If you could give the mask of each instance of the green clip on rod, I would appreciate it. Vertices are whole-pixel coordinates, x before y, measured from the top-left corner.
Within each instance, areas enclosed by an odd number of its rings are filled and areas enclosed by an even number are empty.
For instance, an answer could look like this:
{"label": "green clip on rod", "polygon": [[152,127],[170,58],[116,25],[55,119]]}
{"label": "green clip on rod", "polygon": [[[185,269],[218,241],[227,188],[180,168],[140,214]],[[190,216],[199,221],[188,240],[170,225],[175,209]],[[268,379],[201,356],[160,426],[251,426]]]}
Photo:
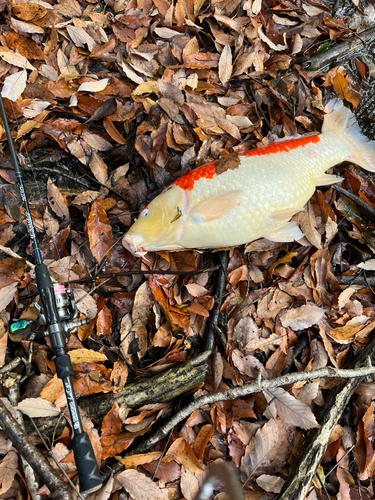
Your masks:
{"label": "green clip on rod", "polygon": [[38,290],[49,337],[56,356],[54,360],[57,376],[62,380],[71,417],[74,433],[72,445],[79,479],[81,493],[90,493],[100,488],[102,484],[93,449],[87,433],[83,429],[71,378],[74,373],[70,358],[65,349],[66,341],[65,332],[87,322],[85,321],[68,322],[60,311],[61,305],[56,303],[56,298],[60,299],[67,296],[65,292],[63,285],[58,285],[54,287],[47,267],[43,262],[41,251],[37,241],[20,169],[6,114],[2,97],[0,92],[0,110],[9,146],[11,157],[18,183],[36,263],[35,271]]}

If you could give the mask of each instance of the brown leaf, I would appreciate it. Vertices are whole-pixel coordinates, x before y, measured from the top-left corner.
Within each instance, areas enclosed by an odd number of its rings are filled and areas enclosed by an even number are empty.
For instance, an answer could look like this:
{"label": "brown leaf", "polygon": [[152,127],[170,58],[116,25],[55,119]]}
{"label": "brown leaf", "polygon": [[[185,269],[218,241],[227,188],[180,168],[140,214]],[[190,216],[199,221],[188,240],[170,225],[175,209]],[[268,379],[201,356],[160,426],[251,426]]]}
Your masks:
{"label": "brown leaf", "polygon": [[3,311],[13,299],[17,291],[18,282],[14,282],[4,287],[0,290],[0,311]]}
{"label": "brown leaf", "polygon": [[361,98],[361,94],[354,87],[354,83],[348,74],[346,77],[341,74],[338,71],[332,80],[333,87],[335,92],[341,99],[346,100],[352,104],[355,108],[359,105]]}
{"label": "brown leaf", "polygon": [[128,376],[128,369],[127,364],[121,361],[116,361],[114,364],[112,372],[110,378],[114,385],[113,392],[116,393],[122,390],[124,386],[126,383]]}
{"label": "brown leaf", "polygon": [[155,477],[167,483],[175,481],[180,478],[181,474],[181,466],[174,461],[167,463],[157,461],[152,462],[144,464],[143,467],[145,469],[151,474],[155,474]]}
{"label": "brown leaf", "polygon": [[2,461],[0,465],[0,482],[1,486],[0,491],[0,495],[6,498],[16,497],[16,496],[13,484],[15,476],[18,472],[18,458],[17,454],[13,451],[9,451],[6,455]]}
{"label": "brown leaf", "polygon": [[39,398],[26,398],[19,403],[16,408],[24,414],[28,415],[30,418],[37,417],[51,417],[60,415],[60,410],[53,404],[45,399]]}
{"label": "brown leaf", "polygon": [[194,314],[205,317],[209,317],[209,313],[205,307],[204,307],[200,304],[196,302],[191,302],[191,304],[185,309],[188,311]]}
{"label": "brown leaf", "polygon": [[232,74],[233,67],[232,62],[232,55],[231,50],[229,45],[227,44],[224,48],[220,56],[218,67],[219,69],[219,78],[222,84],[226,85],[230,78]]}
{"label": "brown leaf", "polygon": [[64,387],[61,379],[58,379],[56,375],[51,379],[50,379],[43,389],[40,394],[40,398],[42,398],[52,402],[56,401],[56,400],[64,390]]}
{"label": "brown leaf", "polygon": [[86,231],[89,237],[90,249],[93,256],[97,262],[101,262],[106,256],[109,261],[113,251],[111,249],[115,242],[114,237],[112,233],[112,229],[106,214],[101,204],[97,200],[93,204],[86,223]]}
{"label": "brown leaf", "polygon": [[153,301],[149,285],[146,281],[138,289],[134,298],[134,303],[132,313],[132,325],[133,329],[143,327],[147,322],[152,307],[154,302]]}
{"label": "brown leaf", "polygon": [[44,34],[44,30],[40,27],[33,24],[28,23],[17,20],[13,18],[11,18],[11,23],[13,27],[17,32],[22,33],[28,33],[33,34],[35,33]]}
{"label": "brown leaf", "polygon": [[329,336],[330,336],[336,340],[337,342],[346,344],[347,343],[351,343],[353,340],[355,336],[362,328],[362,326],[361,326],[346,325],[342,327],[332,328],[329,329]]}
{"label": "brown leaf", "polygon": [[111,138],[119,144],[124,145],[128,144],[127,143],[126,141],[118,131],[114,125],[111,119],[107,116],[103,119],[103,124],[106,131]]}
{"label": "brown leaf", "polygon": [[214,431],[214,426],[211,424],[207,424],[200,429],[198,434],[194,442],[193,451],[200,462],[203,458],[204,453],[207,445]]}
{"label": "brown leaf", "polygon": [[84,205],[88,203],[91,203],[97,199],[100,194],[98,191],[85,191],[78,195],[73,199],[71,203],[75,205]]}
{"label": "brown leaf", "polygon": [[264,473],[273,473],[280,470],[290,457],[292,449],[292,437],[295,431],[293,425],[287,425],[280,419],[271,419],[264,424],[256,433],[254,437],[247,446],[245,452],[240,468],[241,472],[245,474],[247,478],[253,474],[260,475]]}
{"label": "brown leaf", "polygon": [[270,390],[264,391],[266,398],[269,403],[272,401],[271,405],[275,405],[278,415],[285,423],[306,429],[311,429],[319,426],[309,406],[301,401],[296,399],[290,394],[282,388],[278,387]]}
{"label": "brown leaf", "polygon": [[128,493],[136,500],[163,500],[164,497],[161,491],[155,483],[149,478],[144,474],[132,469],[124,471],[116,476],[116,478]]}
{"label": "brown leaf", "polygon": [[34,20],[35,21],[45,16],[47,11],[45,7],[41,5],[36,3],[30,2],[30,3],[12,6],[12,10],[13,14],[20,18],[21,20],[26,21],[30,21]]}
{"label": "brown leaf", "polygon": [[88,349],[83,348],[81,349],[76,349],[68,353],[71,359],[72,364],[93,363],[107,360],[107,357],[102,353]]}
{"label": "brown leaf", "polygon": [[111,335],[112,331],[112,315],[110,311],[106,305],[104,305],[98,314],[97,319],[96,328],[97,326],[97,335],[103,335],[107,336]]}
{"label": "brown leaf", "polygon": [[93,153],[91,156],[89,164],[91,170],[95,177],[100,183],[105,185],[107,181],[108,176],[107,171],[107,165],[97,153]]}
{"label": "brown leaf", "polygon": [[175,460],[178,462],[191,472],[198,473],[204,472],[191,448],[184,438],[177,438],[170,447],[163,459],[163,462],[169,462]]}
{"label": "brown leaf", "polygon": [[196,499],[196,495],[198,492],[200,484],[197,476],[192,472],[182,467],[181,476],[181,489],[182,493],[187,500],[192,500]]}
{"label": "brown leaf", "polygon": [[52,182],[49,177],[47,184],[47,196],[49,204],[51,208],[55,213],[58,217],[62,218],[69,219],[69,210],[65,199],[61,193],[58,187]]}
{"label": "brown leaf", "polygon": [[198,284],[194,283],[189,283],[185,285],[185,286],[190,294],[194,297],[201,297],[208,294],[209,291],[204,287]]}
{"label": "brown leaf", "polygon": [[[7,341],[8,339],[7,330],[5,327],[4,321],[0,318],[0,366],[3,366],[6,358],[7,352]],[[0,305],[0,311],[2,311],[1,307]],[[11,293],[11,298],[13,298],[12,294]]]}
{"label": "brown leaf", "polygon": [[281,316],[281,322],[284,327],[290,327],[294,330],[301,330],[313,326],[321,321],[325,314],[325,310],[315,305],[311,304],[307,304],[302,306],[298,308],[292,309],[286,313]]}
{"label": "brown leaf", "polygon": [[[107,99],[103,104],[96,108],[92,115],[87,119],[86,123],[93,121],[99,120],[110,115],[115,112],[117,106],[115,98],[112,97]],[[78,102],[80,108],[83,104],[86,98],[90,100],[94,98],[87,98],[87,96],[81,96]],[[95,101],[96,104],[96,100]]]}
{"label": "brown leaf", "polygon": [[321,248],[321,236],[316,228],[316,221],[314,211],[312,207],[311,202],[308,202],[306,209],[302,212],[299,215],[298,221],[300,226],[303,233],[312,245],[319,249]]}
{"label": "brown leaf", "polygon": [[118,460],[125,466],[125,469],[136,469],[138,465],[143,465],[159,459],[163,452],[158,451],[156,452],[151,452],[144,454],[135,454],[124,458],[120,457],[114,457]]}
{"label": "brown leaf", "polygon": [[190,54],[185,57],[185,67],[193,69],[205,69],[214,68],[218,66],[218,62],[220,58],[219,54],[211,53],[206,53],[198,52],[196,53]]}

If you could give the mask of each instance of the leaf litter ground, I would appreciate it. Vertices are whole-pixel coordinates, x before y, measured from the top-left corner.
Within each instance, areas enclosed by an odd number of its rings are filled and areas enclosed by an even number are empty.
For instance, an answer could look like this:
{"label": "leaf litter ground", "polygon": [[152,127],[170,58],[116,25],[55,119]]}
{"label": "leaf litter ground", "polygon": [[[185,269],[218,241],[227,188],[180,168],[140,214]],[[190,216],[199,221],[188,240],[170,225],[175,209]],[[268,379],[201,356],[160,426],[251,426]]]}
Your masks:
{"label": "leaf litter ground", "polygon": [[[320,130],[325,99],[338,95],[355,111],[374,70],[365,55],[333,62],[319,71],[308,71],[305,60],[374,25],[375,11],[371,2],[240,0],[221,1],[109,0],[105,2],[66,0],[57,2],[1,3],[0,70],[6,107],[25,176],[32,215],[45,260],[55,282],[72,284],[81,317],[91,321],[69,339],[68,346],[75,372],[73,383],[77,396],[120,393],[125,385],[177,366],[201,352],[215,302],[222,300],[216,332],[218,338],[204,383],[194,391],[164,403],[156,401],[134,410],[116,403],[101,421],[83,417],[103,472],[119,460],[127,469],[111,479],[99,498],[160,499],[193,499],[211,462],[234,462],[246,500],[273,498],[281,488],[302,447],[306,431],[317,426],[316,416],[335,380],[303,382],[200,408],[147,453],[131,455],[126,450],[197,396],[242,385],[262,375],[267,380],[289,372],[309,371],[328,366],[343,368],[370,340],[375,320],[373,291],[375,186],[371,177],[348,163],[337,168],[349,197],[331,188],[317,192],[296,219],[306,237],[296,245],[261,240],[221,253],[191,251],[149,254],[140,261],[123,249],[120,239],[141,209],[168,184],[193,168],[219,158],[267,144],[280,137]],[[6,248],[0,259],[0,361],[4,366],[17,356],[30,361],[3,376],[3,394],[6,398],[11,379],[22,380],[17,408],[26,416],[49,418],[63,411],[66,403],[61,382],[56,378],[52,354],[34,303],[37,290],[31,265],[32,257],[14,173],[7,156],[4,128],[0,192],[0,244]],[[343,498],[372,498],[375,471],[373,385],[370,379],[360,385],[351,406],[332,434],[319,471],[329,494]],[[14,498],[24,489],[17,456],[2,432],[1,495]],[[69,426],[51,443],[53,453],[70,477],[76,477]],[[33,339],[9,333],[9,323],[16,318],[30,321]],[[222,262],[226,260],[224,296],[216,296],[216,273]],[[320,481],[312,483],[309,498],[324,498]],[[223,499],[223,484],[217,482],[213,497]],[[142,271],[159,270],[158,274],[142,275]],[[359,198],[369,209],[353,202]]]}

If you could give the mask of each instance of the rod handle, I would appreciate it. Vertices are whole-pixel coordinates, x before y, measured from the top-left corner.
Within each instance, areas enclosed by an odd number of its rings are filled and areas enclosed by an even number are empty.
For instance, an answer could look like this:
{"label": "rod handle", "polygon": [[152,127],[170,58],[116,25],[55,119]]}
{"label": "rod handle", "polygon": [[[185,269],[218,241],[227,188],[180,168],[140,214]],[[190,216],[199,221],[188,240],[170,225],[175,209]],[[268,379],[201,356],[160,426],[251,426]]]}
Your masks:
{"label": "rod handle", "polygon": [[89,438],[87,432],[82,432],[82,433],[74,436],[72,446],[78,474],[81,493],[91,493],[99,489],[102,485],[101,475],[98,469],[93,449]]}

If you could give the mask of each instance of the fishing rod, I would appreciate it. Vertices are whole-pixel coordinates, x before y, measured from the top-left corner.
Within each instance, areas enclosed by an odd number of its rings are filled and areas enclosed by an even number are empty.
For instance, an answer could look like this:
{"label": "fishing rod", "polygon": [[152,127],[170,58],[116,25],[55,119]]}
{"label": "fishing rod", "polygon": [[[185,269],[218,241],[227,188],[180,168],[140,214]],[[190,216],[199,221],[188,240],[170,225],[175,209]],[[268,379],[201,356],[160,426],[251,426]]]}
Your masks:
{"label": "fishing rod", "polygon": [[[70,358],[66,351],[66,337],[70,331],[83,324],[87,324],[88,320],[71,321],[79,314],[74,302],[74,293],[63,285],[53,284],[48,268],[43,262],[41,251],[38,244],[20,169],[1,93],[0,94],[0,111],[9,146],[11,158],[14,168],[24,209],[30,238],[36,263],[35,272],[41,307],[41,317],[46,324],[46,333],[50,338],[51,344],[56,356],[54,360],[57,376],[62,380],[65,392],[74,432],[72,445],[80,486],[81,493],[90,493],[100,488],[102,484],[100,473],[98,469],[93,449],[87,433],[84,431],[71,378],[74,373]],[[22,320],[11,326],[12,330],[22,329]]]}

